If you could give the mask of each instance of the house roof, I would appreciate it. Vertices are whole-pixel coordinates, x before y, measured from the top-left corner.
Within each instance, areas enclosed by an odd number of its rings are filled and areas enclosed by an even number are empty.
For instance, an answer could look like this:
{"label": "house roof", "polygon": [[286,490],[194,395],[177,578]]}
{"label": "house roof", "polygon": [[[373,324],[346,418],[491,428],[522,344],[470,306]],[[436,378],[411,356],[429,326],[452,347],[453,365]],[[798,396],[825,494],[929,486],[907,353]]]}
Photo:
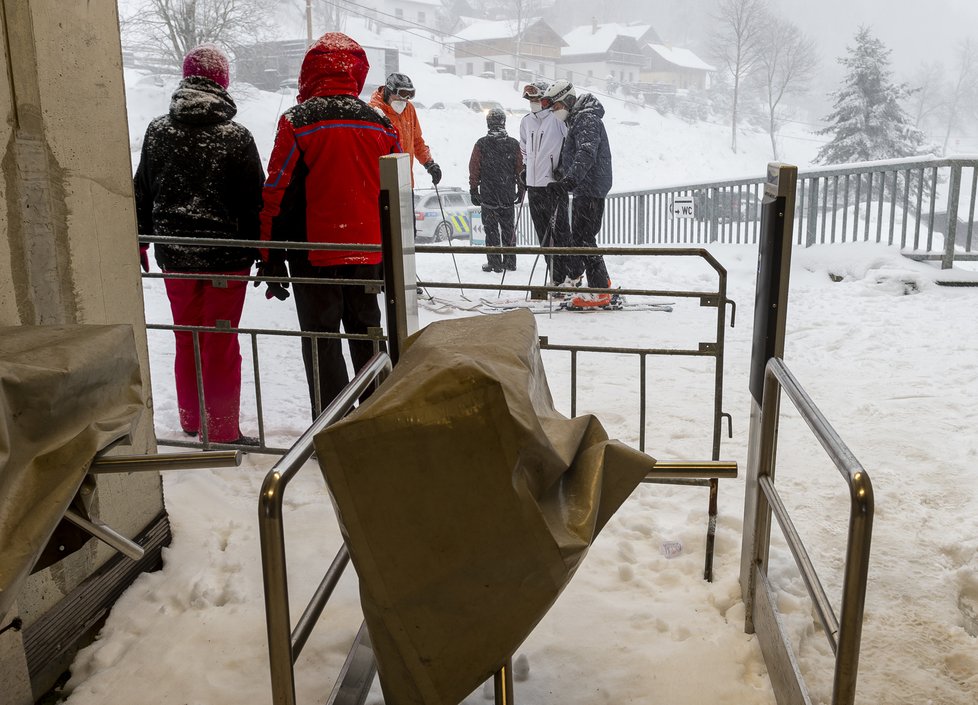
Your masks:
{"label": "house roof", "polygon": [[651,25],[645,24],[627,24],[610,23],[598,25],[584,25],[575,28],[562,37],[568,46],[562,52],[562,56],[607,53],[618,37],[626,37],[639,41],[644,38],[658,39]]}
{"label": "house roof", "polygon": [[703,61],[694,53],[688,49],[667,46],[660,44],[648,44],[647,47],[664,60],[679,67],[707,71],[716,71],[715,67],[708,64]]}
{"label": "house roof", "polygon": [[400,0],[403,2],[440,8],[442,4],[441,0]]}
{"label": "house roof", "polygon": [[[459,31],[455,35],[456,42],[469,42],[488,41],[500,39],[507,39],[513,37],[515,33],[515,20],[479,20]],[[553,36],[555,46],[562,46],[562,41],[559,35],[541,18],[527,18],[523,32],[524,36],[532,29],[539,27]]]}

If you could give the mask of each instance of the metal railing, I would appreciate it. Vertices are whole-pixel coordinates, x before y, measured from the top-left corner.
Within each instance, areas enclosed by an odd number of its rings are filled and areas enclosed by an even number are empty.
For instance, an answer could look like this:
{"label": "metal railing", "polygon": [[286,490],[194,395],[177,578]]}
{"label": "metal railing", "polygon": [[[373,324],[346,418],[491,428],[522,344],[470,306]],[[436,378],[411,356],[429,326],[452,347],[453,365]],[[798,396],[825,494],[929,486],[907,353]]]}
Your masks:
{"label": "metal railing", "polygon": [[[632,356],[638,360],[638,376],[639,402],[637,410],[639,450],[645,451],[648,412],[647,395],[647,372],[650,358],[686,357],[714,358],[714,379],[711,427],[711,451],[713,460],[719,460],[723,418],[728,421],[728,434],[732,437],[731,416],[723,412],[723,361],[725,346],[726,306],[731,306],[730,326],[735,324],[735,303],[727,297],[727,272],[709,251],[699,248],[611,248],[467,247],[462,250],[443,245],[417,245],[416,252],[423,253],[466,255],[482,257],[490,253],[506,253],[554,256],[564,254],[646,257],[692,257],[701,259],[715,272],[717,279],[716,290],[672,290],[629,288],[615,289],[624,296],[643,296],[697,300],[700,306],[717,308],[713,340],[702,341],[694,348],[671,347],[655,348],[554,343],[544,336],[540,340],[541,350],[567,353],[570,360],[570,417],[577,414],[578,366],[580,357],[587,354]],[[454,282],[420,281],[422,289],[456,289],[476,291],[512,292],[530,296],[532,292],[559,292],[559,288],[518,283]],[[709,486],[708,521],[705,555],[704,578],[711,582],[718,510],[718,480],[714,479],[686,479],[673,483]],[[602,290],[582,287],[576,291],[585,292]]]}
{"label": "metal railing", "polygon": [[[923,157],[811,169],[798,174],[796,205],[796,243],[803,246],[849,242],[875,242],[899,246],[909,258],[941,261],[943,268],[950,268],[954,261],[978,261],[978,229],[974,220],[978,193],[978,158],[933,158]],[[760,228],[760,207],[765,177],[688,184],[638,191],[609,194],[598,243],[605,245],[687,245],[711,243],[757,244]],[[670,210],[676,196],[693,198],[694,214],[693,218],[675,218]],[[520,215],[520,245],[536,242],[527,208]]]}
{"label": "metal railing", "polygon": [[391,372],[391,360],[385,353],[379,353],[372,358],[341,393],[337,396],[268,473],[263,483],[259,503],[259,523],[269,656],[273,701],[277,705],[296,705],[295,680],[293,667],[349,560],[349,554],[344,543],[339,550],[293,631],[291,625],[286,564],[283,504],[285,489],[312,454],[314,436],[344,416],[364,392],[373,384],[381,382]]}
{"label": "metal railing", "polygon": [[[854,701],[869,564],[874,508],[874,494],[869,475],[782,361],[771,357],[766,366],[761,418],[756,485],[747,489],[757,493],[755,500],[757,523],[765,528],[755,533],[747,560],[752,562],[751,591],[746,597],[748,631],[756,631],[773,680],[779,680],[775,691],[792,693],[788,703],[810,703],[804,682],[791,651],[791,641],[777,615],[774,591],[767,577],[771,512],[776,518],[804,582],[835,658],[832,705],[851,705]],[[779,432],[779,397],[782,390],[797,410],[846,481],[850,504],[842,593],[841,621],[836,615],[797,530],[775,486],[776,444]],[[792,663],[792,669],[774,669],[774,663]]]}

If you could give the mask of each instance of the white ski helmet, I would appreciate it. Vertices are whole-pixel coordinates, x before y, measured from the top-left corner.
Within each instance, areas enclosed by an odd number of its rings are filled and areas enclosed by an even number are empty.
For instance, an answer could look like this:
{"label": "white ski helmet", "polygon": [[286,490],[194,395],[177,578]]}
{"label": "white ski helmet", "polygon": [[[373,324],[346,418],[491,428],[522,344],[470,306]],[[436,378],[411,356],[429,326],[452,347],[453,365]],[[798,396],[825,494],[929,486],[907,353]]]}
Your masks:
{"label": "white ski helmet", "polygon": [[548,108],[559,102],[563,103],[567,109],[571,109],[576,101],[576,93],[573,84],[566,80],[562,79],[553,83],[544,93],[541,102],[544,108]]}

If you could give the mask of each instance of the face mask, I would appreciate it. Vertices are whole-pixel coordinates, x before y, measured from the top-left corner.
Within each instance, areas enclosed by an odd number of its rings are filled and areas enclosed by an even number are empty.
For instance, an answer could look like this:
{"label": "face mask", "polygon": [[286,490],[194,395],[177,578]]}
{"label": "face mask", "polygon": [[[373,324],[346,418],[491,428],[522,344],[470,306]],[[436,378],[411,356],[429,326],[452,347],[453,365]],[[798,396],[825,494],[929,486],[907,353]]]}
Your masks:
{"label": "face mask", "polygon": [[392,108],[397,114],[401,114],[406,108],[408,102],[401,100],[391,100],[390,104]]}
{"label": "face mask", "polygon": [[555,117],[562,122],[566,121],[570,112],[566,109],[562,108],[552,111]]}
{"label": "face mask", "polygon": [[530,109],[532,113],[537,113],[542,110],[541,102],[537,102],[531,101],[530,104]]}

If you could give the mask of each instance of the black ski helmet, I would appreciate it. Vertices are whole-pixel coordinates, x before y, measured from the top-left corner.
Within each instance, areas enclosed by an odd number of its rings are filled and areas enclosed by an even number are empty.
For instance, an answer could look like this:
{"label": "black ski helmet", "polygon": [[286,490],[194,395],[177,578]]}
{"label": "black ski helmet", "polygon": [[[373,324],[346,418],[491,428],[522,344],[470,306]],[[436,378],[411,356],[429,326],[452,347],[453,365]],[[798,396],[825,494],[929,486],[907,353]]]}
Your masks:
{"label": "black ski helmet", "polygon": [[391,73],[387,78],[384,87],[384,99],[387,100],[393,95],[397,95],[403,99],[409,100],[414,98],[415,94],[415,89],[411,80],[406,74],[398,73]]}
{"label": "black ski helmet", "polygon": [[506,119],[506,114],[504,110],[500,108],[492,108],[487,112],[486,117],[487,125],[489,128],[498,127],[505,127]]}

